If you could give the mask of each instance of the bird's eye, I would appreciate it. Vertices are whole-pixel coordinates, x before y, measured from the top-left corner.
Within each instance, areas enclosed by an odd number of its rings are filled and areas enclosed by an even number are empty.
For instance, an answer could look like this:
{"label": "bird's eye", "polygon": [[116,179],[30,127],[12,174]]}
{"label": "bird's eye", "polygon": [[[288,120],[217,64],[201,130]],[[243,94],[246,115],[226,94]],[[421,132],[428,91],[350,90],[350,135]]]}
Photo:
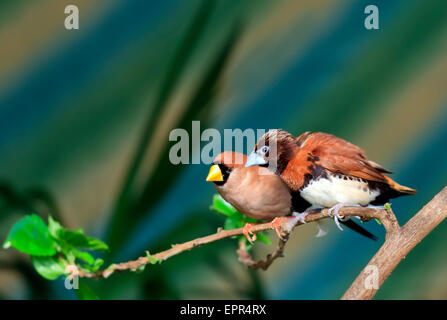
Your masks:
{"label": "bird's eye", "polygon": [[261,151],[262,154],[266,154],[269,150],[269,147],[267,146],[263,146],[260,151]]}

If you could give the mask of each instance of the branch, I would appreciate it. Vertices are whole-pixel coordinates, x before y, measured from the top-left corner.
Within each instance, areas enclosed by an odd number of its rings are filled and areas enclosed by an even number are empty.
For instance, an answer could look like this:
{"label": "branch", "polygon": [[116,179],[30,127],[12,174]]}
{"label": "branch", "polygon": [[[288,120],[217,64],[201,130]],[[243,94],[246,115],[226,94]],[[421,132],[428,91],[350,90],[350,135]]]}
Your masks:
{"label": "branch", "polygon": [[[142,267],[155,261],[164,261],[183,252],[188,251],[196,247],[226,238],[243,235],[243,228],[227,230],[220,229],[214,234],[199,238],[180,244],[176,244],[170,249],[154,254],[149,257],[141,257],[136,260],[111,265],[104,270],[100,270],[96,272],[87,272],[78,268],[74,271],[73,266],[70,266],[70,272],[80,277],[87,278],[107,278],[114,273],[127,270],[135,271]],[[392,227],[394,223],[397,224],[396,218],[389,218],[387,211],[378,209],[351,207],[345,207],[338,212],[344,216],[359,216],[362,220],[367,221],[374,218],[380,220],[387,229],[387,226]],[[302,222],[295,219],[283,219],[280,224],[280,228],[282,235],[277,249],[273,254],[268,256],[266,262],[256,262],[250,267],[266,269],[277,258],[282,256],[285,245],[288,239],[288,236],[295,226],[303,224]],[[305,223],[308,223],[330,217],[326,208],[322,210],[305,216]],[[255,225],[250,229],[254,232],[259,232],[273,229],[270,222]],[[240,256],[240,260],[244,262],[248,262],[248,256],[244,259]]]}
{"label": "branch", "polygon": [[[267,255],[266,260],[255,262],[245,248],[245,242],[240,242],[238,252],[239,260],[247,266],[256,269],[262,268],[261,269],[266,270],[273,262],[276,259],[284,256],[284,249],[289,237],[290,233],[295,226],[303,224],[303,223],[295,221],[295,224],[282,226],[282,234],[276,249],[273,253]],[[347,207],[340,210],[341,216],[357,216],[364,222],[374,218],[381,221],[387,231],[391,231],[399,227],[395,216],[391,210],[365,208],[353,207]],[[305,220],[306,222],[311,222],[330,217],[328,213],[328,209],[323,209],[321,212],[316,210],[310,211]]]}
{"label": "branch", "polygon": [[239,241],[239,249],[236,251],[239,257],[239,261],[251,268],[256,269],[260,269],[267,270],[268,268],[273,262],[276,259],[284,256],[283,252],[286,244],[288,240],[289,235],[288,233],[282,236],[279,240],[276,250],[272,254],[268,254],[265,260],[258,261],[258,262],[254,261],[249,253],[246,249],[246,241]]}
{"label": "branch", "polygon": [[[447,186],[440,192],[410,220],[402,227],[387,228],[386,240],[383,245],[358,276],[343,296],[342,299],[346,300],[359,299],[372,299],[379,288],[399,263],[409,252],[439,224],[447,217]],[[375,279],[371,276],[377,276]]]}
{"label": "branch", "polygon": [[[416,245],[447,217],[447,187],[446,187],[426,205],[404,226],[400,227],[392,210],[357,207],[342,207],[339,212],[341,216],[357,216],[363,221],[374,219],[379,219],[386,231],[386,239],[383,245],[356,279],[341,299],[371,299],[398,264]],[[87,272],[76,268],[71,272],[70,276],[76,275],[87,278],[107,278],[114,273],[128,270],[135,271],[148,264],[164,261],[176,255],[202,245],[226,238],[243,235],[243,229],[224,230],[220,228],[214,234],[176,245],[169,249],[150,256],[141,257],[133,261],[110,265],[107,269],[94,272]],[[264,261],[253,261],[250,255],[246,250],[244,241],[239,243],[238,257],[241,262],[254,269],[260,268],[264,270],[268,268],[275,259],[283,256],[284,248],[293,229],[303,223],[297,219],[285,219],[280,222],[281,237],[275,251],[267,256]],[[311,212],[305,217],[304,224],[331,217],[328,213],[328,209]],[[251,230],[255,233],[273,229],[271,223],[263,223],[252,226]],[[371,282],[371,270],[375,271],[377,275],[376,280]]]}

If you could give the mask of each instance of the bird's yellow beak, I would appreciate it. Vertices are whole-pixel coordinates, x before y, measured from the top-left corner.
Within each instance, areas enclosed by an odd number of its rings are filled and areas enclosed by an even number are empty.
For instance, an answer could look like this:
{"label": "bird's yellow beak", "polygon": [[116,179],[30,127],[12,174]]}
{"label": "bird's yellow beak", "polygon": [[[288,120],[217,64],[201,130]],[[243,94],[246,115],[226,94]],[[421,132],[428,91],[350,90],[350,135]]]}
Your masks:
{"label": "bird's yellow beak", "polygon": [[218,165],[214,165],[212,166],[211,166],[210,170],[206,179],[206,181],[223,181],[223,178],[222,173]]}

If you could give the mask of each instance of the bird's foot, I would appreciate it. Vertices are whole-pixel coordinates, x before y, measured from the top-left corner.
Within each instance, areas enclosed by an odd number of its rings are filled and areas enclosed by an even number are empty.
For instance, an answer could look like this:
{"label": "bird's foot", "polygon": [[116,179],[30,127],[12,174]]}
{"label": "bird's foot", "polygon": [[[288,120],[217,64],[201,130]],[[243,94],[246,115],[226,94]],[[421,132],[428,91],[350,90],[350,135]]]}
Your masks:
{"label": "bird's foot", "polygon": [[[258,224],[260,223],[246,223],[243,228],[243,230],[242,230],[244,235],[251,244],[253,244],[255,240],[256,242],[257,237],[256,233],[254,233],[251,229],[253,226]],[[252,236],[249,235],[251,234]]]}
{"label": "bird's foot", "polygon": [[[307,215],[314,213],[316,213],[323,209],[321,208],[323,207],[312,206],[302,213],[294,212],[293,215],[294,216],[298,219],[298,221],[302,223],[302,224],[306,224],[307,223],[305,219]],[[317,238],[325,236],[327,233],[322,227],[320,222],[318,221],[316,221],[318,227],[318,231],[316,235]]]}
{"label": "bird's foot", "polygon": [[339,203],[335,205],[328,210],[329,215],[333,217],[336,224],[338,228],[342,231],[343,231],[343,229],[340,224],[340,221],[346,221],[350,218],[349,217],[345,217],[340,215],[339,212],[340,209],[344,207],[357,207],[361,206],[357,204]]}
{"label": "bird's foot", "polygon": [[293,212],[293,216],[296,217],[297,221],[303,223],[301,224],[306,224],[306,219],[305,221],[306,216],[311,212],[306,211],[301,213],[297,212]]}
{"label": "bird's foot", "polygon": [[[293,219],[296,221],[293,221],[295,226],[295,224],[297,219],[301,219],[295,216],[287,216],[285,217],[277,217],[272,220],[270,224],[272,229],[273,229],[277,232],[276,233],[280,239],[283,239],[280,229],[281,227],[281,222],[285,220]],[[292,225],[290,229],[294,227]]]}

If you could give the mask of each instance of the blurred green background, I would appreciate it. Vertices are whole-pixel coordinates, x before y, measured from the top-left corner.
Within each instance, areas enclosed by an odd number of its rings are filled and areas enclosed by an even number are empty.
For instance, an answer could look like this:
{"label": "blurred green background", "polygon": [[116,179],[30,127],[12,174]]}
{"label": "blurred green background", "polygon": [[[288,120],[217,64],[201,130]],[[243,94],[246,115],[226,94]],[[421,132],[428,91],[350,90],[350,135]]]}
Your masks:
{"label": "blurred green background", "polygon": [[[208,165],[172,165],[169,161],[169,132],[174,128],[191,129],[191,120],[201,120],[201,128],[283,128],[296,135],[308,130],[331,132],[364,148],[370,158],[396,173],[392,177],[402,184],[419,190],[417,196],[393,200],[393,208],[402,225],[447,183],[447,2],[442,0],[346,1],[307,0],[249,1],[225,0],[158,1],[132,0],[4,0],[0,2],[0,241],[4,240],[11,225],[26,213],[35,212],[45,218],[50,213],[70,228],[81,228],[111,245],[111,251],[104,256],[106,263],[119,262],[142,256],[147,248],[153,253],[179,243],[214,232],[224,219],[208,209],[215,188],[204,180]],[[142,274],[125,273],[88,283],[102,299],[253,298],[280,299],[338,299],[381,245],[385,231],[372,221],[364,226],[382,238],[376,243],[348,231],[339,232],[330,220],[324,224],[329,233],[325,238],[315,238],[316,226],[312,224],[298,228],[287,245],[285,258],[277,260],[267,272],[248,270],[237,261],[235,240],[227,239],[181,254],[160,265],[149,266]],[[375,296],[379,299],[447,299],[447,223],[443,223],[407,256]],[[74,292],[64,289],[63,280],[51,282],[38,276],[23,253],[1,249],[0,254],[0,297],[10,299],[74,299]],[[80,9],[80,30],[68,31],[64,29],[64,7],[75,3]],[[364,29],[364,8],[373,3],[380,9],[380,30]],[[272,247],[257,243],[254,255],[262,258]]]}

